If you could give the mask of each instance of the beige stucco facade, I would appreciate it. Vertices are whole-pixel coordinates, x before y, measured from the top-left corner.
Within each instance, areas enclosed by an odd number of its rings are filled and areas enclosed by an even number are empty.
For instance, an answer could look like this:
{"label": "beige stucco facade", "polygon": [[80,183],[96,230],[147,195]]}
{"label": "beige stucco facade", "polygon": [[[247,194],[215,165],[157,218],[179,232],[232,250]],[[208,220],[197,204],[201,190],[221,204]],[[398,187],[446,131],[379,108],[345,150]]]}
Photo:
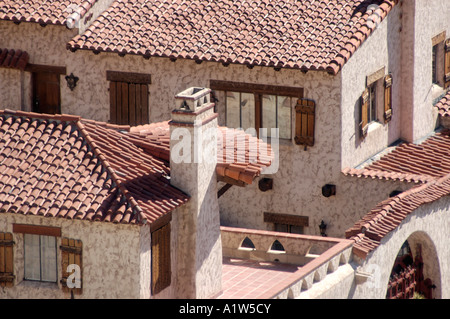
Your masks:
{"label": "beige stucco facade", "polygon": [[433,297],[437,299],[446,299],[450,298],[448,284],[450,281],[450,267],[449,263],[450,257],[448,247],[448,230],[450,225],[449,210],[449,206],[450,202],[448,196],[435,202],[423,205],[406,217],[396,229],[381,240],[381,245],[364,260],[359,259],[355,256],[355,267],[362,272],[371,274],[371,277],[365,282],[357,286],[350,297],[357,299],[366,298],[381,299],[386,297],[386,289],[390,274],[396,257],[402,245],[408,240],[414,258],[417,254],[420,245],[424,264],[424,277],[432,280],[436,287],[433,291]]}
{"label": "beige stucco facade", "polygon": [[[450,36],[448,0],[406,0],[397,6],[335,76],[322,72],[255,67],[250,69],[242,65],[225,66],[220,63],[177,60],[173,62],[164,58],[150,58],[128,55],[122,57],[112,53],[95,54],[89,51],[70,52],[65,45],[79,30],[57,26],[42,27],[37,24],[0,21],[0,47],[28,51],[31,64],[66,67],[66,76],[72,73],[80,78],[74,91],[68,88],[61,74],[61,112],[101,121],[110,121],[109,85],[106,75],[107,71],[132,72],[150,74],[149,97],[149,122],[168,121],[175,106],[175,95],[189,87],[210,87],[210,80],[218,80],[303,88],[305,97],[316,102],[315,144],[311,147],[298,146],[293,140],[280,140],[278,145],[280,166],[277,172],[263,177],[273,178],[273,189],[263,193],[258,187],[258,179],[244,188],[233,186],[216,202],[208,197],[204,207],[194,207],[199,213],[211,207],[220,209],[220,224],[228,226],[273,230],[273,224],[264,222],[264,212],[278,213],[308,217],[308,226],[303,229],[305,234],[318,235],[321,220],[327,222],[327,236],[343,237],[346,230],[393,191],[410,189],[415,184],[403,182],[346,177],[341,174],[342,168],[358,166],[399,139],[414,142],[424,138],[434,130],[438,122],[437,114],[432,105],[433,98],[441,92],[431,84],[431,64],[432,38],[443,32]],[[86,248],[86,278],[94,278],[91,284],[106,288],[100,297],[114,297],[125,292],[117,289],[130,289],[129,298],[150,298],[150,234],[146,227],[138,227],[56,220],[37,217],[39,223],[60,226],[68,235],[81,239],[86,247],[96,247],[100,255],[91,256]],[[443,245],[449,240],[438,233],[440,215],[427,205],[421,211],[404,221],[399,229],[383,240],[383,245],[360,266],[367,271],[370,265],[391,265],[400,246],[415,231],[424,231],[440,253],[441,282],[448,282],[450,277],[447,265],[442,261],[450,259]],[[202,291],[202,298],[218,290],[206,279],[219,275],[206,267],[218,263],[220,256],[190,256],[188,244],[180,237],[182,233],[172,232],[172,274],[177,280],[157,297],[171,297],[179,295],[197,295],[192,290],[196,285],[211,287],[211,291]],[[370,124],[367,138],[361,139],[359,135],[359,99],[366,86],[367,78],[380,70],[393,76],[393,118],[388,124],[381,121],[382,111],[379,104],[379,121]],[[0,108],[32,111],[31,73],[26,71],[0,69]],[[368,289],[368,284],[354,285],[348,267],[341,274],[347,288],[341,291],[334,284],[334,296],[361,298],[368,296],[384,298],[386,283],[392,267],[382,267],[380,289]],[[187,227],[191,225],[191,205],[174,211],[173,230],[185,230],[184,235],[195,236]],[[216,229],[215,236],[208,238],[210,233],[205,232],[192,239],[193,244],[202,242],[205,249],[220,248],[220,235]],[[189,172],[177,175],[209,187],[210,195],[217,192],[217,185],[211,185],[211,176],[195,177]],[[193,262],[203,277],[184,279],[186,257],[194,258]],[[217,91],[218,125],[225,125],[225,95]],[[9,224],[16,221],[25,222],[25,216],[6,215],[1,231],[8,231]],[[336,184],[336,196],[324,197],[321,191],[325,184]],[[33,290],[19,281],[14,292],[31,296]],[[61,291],[54,288],[42,290],[47,297],[61,296]],[[117,278],[128,277],[126,286],[117,286]],[[308,292],[309,296],[330,296],[330,290],[325,293]],[[292,108],[291,126],[293,133],[295,128],[295,112]],[[205,218],[200,227],[207,225],[210,219]],[[449,297],[448,292],[442,292],[441,297]],[[20,235],[16,243],[20,247]],[[123,251],[130,252],[124,257]]]}
{"label": "beige stucco facade", "polygon": [[[72,296],[62,291],[60,282],[62,269],[60,245],[62,237],[81,240],[83,245],[82,254],[82,285],[83,293],[74,297],[91,299],[128,298],[134,299],[150,297],[151,270],[150,232],[148,227],[133,226],[99,222],[92,222],[35,216],[27,216],[16,214],[2,213],[0,221],[0,232],[13,233],[14,248],[14,269],[15,279],[13,287],[0,289],[0,298],[43,299],[53,299],[68,298]],[[29,225],[57,227],[61,228],[61,237],[57,237],[57,264],[58,282],[54,283],[37,282],[24,280],[24,247],[23,234],[13,232],[13,224],[25,224]]]}

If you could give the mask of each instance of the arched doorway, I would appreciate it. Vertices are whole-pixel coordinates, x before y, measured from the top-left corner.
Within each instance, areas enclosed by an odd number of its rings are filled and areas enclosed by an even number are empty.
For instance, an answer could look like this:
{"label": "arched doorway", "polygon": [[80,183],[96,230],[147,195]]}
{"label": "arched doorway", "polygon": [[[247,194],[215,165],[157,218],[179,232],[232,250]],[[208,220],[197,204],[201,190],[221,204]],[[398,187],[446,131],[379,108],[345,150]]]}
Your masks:
{"label": "arched doorway", "polygon": [[428,235],[423,232],[415,232],[403,243],[398,253],[394,262],[388,284],[386,296],[387,299],[407,299],[418,298],[431,299],[440,298],[441,293],[440,288],[440,273],[437,255],[435,247]]}

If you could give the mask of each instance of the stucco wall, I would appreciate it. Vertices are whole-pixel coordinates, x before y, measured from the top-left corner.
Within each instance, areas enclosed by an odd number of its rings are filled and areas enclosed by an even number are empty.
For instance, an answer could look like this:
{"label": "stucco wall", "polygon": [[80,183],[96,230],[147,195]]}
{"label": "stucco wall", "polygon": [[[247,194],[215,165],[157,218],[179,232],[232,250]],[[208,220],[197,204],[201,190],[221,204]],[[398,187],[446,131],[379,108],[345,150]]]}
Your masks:
{"label": "stucco wall", "polygon": [[422,254],[424,261],[424,277],[432,279],[437,287],[432,294],[436,298],[448,299],[450,296],[450,288],[447,286],[450,281],[450,252],[448,248],[449,243],[448,230],[450,226],[450,200],[448,196],[432,203],[424,205],[406,217],[406,218],[397,228],[382,239],[381,245],[364,260],[359,260],[358,269],[364,272],[372,273],[372,278],[365,283],[357,286],[353,293],[349,296],[356,299],[363,298],[385,298],[386,294],[388,281],[396,256],[405,240],[409,241],[412,251],[414,257],[417,251],[416,244],[422,244]]}
{"label": "stucco wall", "polygon": [[[401,40],[401,7],[396,6],[389,14],[355,53],[344,66],[341,72],[342,82],[341,108],[342,112],[342,132],[342,167],[353,167],[359,164],[400,138],[401,115],[400,111],[402,106],[401,95],[401,52],[400,48]],[[366,78],[384,67],[384,73],[380,80],[382,84],[377,87],[377,115],[378,121],[370,123],[367,136],[362,140],[359,127],[360,117],[360,98],[366,88]],[[392,119],[389,123],[385,124],[383,119],[384,105],[384,76],[391,73],[393,77],[392,96]]]}
{"label": "stucco wall", "polygon": [[[143,227],[95,222],[75,221],[57,218],[50,218],[3,213],[0,217],[0,232],[12,232],[12,223],[61,227],[62,237],[66,237],[81,240],[83,244],[82,257],[82,271],[83,293],[74,297],[77,298],[148,298],[150,294],[150,261],[149,250],[150,240],[148,227]],[[57,252],[58,283],[43,283],[23,280],[24,270],[23,254],[24,250],[23,234],[13,233],[14,243],[14,273],[16,277],[14,287],[0,289],[0,298],[70,298],[69,294],[62,292],[59,282],[61,278],[61,253],[58,247]],[[61,243],[61,238],[57,238],[57,248]]]}
{"label": "stucco wall", "polygon": [[402,36],[402,68],[403,72],[402,87],[402,138],[411,142],[419,140],[428,134],[433,130],[437,123],[437,113],[432,104],[433,99],[432,80],[432,38],[445,31],[447,39],[450,35],[450,25],[449,21],[450,9],[446,0],[411,0],[409,1],[402,1],[403,5]]}

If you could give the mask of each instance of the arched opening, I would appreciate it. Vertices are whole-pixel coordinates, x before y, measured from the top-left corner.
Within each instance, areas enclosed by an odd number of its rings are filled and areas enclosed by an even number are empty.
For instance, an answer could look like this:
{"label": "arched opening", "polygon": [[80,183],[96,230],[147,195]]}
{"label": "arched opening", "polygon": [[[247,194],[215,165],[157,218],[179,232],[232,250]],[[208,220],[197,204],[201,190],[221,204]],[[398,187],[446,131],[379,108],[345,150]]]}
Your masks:
{"label": "arched opening", "polygon": [[282,244],[277,240],[276,240],[272,243],[272,247],[271,245],[270,251],[285,252],[285,250]]}
{"label": "arched opening", "polygon": [[423,232],[415,232],[403,243],[397,255],[393,265],[387,288],[386,298],[391,299],[413,299],[417,298],[424,299],[431,299],[440,298],[441,294],[440,289],[435,289],[440,287],[440,273],[436,249],[429,236]]}
{"label": "arched opening", "polygon": [[251,239],[249,237],[245,237],[245,238],[242,242],[239,248],[240,249],[245,249],[250,250],[255,249],[255,246]]}

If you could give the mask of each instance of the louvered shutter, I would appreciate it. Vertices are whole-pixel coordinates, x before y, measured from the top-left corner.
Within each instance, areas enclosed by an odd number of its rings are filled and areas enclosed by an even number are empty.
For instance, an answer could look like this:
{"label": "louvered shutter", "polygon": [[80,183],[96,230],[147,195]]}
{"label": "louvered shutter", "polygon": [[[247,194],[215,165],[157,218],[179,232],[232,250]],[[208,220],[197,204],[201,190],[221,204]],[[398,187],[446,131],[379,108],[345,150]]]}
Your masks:
{"label": "louvered shutter", "polygon": [[153,232],[151,236],[152,245],[152,293],[156,294],[158,293],[171,284],[171,270],[170,247],[170,224],[169,224]]}
{"label": "louvered shutter", "polygon": [[296,119],[295,136],[294,140],[297,145],[314,146],[315,118],[315,102],[309,99],[298,99],[296,107]]}
{"label": "louvered shutter", "polygon": [[385,77],[384,81],[385,91],[384,112],[384,117],[385,123],[389,122],[391,120],[392,116],[392,74],[391,76],[390,74]]}
{"label": "louvered shutter", "polygon": [[13,239],[13,235],[10,233],[0,233],[0,287],[12,287],[14,283],[15,276],[14,275],[14,268],[13,247],[14,243]]}
{"label": "louvered shutter", "polygon": [[360,105],[360,118],[361,116],[360,127],[361,135],[363,138],[367,135],[369,120],[368,108],[369,106],[369,92],[367,88],[362,95],[360,99],[361,100]]}
{"label": "louvered shutter", "polygon": [[[62,273],[62,277],[61,281],[62,289],[67,292],[71,291],[76,294],[81,294],[82,290],[81,282],[82,270],[82,244],[81,240],[78,240],[66,238],[62,238],[60,247],[61,251]],[[77,274],[74,269],[68,270],[70,265],[77,265],[79,271]],[[80,280],[78,288],[72,279],[76,279]]]}
{"label": "louvered shutter", "polygon": [[447,39],[445,43],[445,54],[444,73],[444,88],[446,88],[450,87],[450,39]]}

